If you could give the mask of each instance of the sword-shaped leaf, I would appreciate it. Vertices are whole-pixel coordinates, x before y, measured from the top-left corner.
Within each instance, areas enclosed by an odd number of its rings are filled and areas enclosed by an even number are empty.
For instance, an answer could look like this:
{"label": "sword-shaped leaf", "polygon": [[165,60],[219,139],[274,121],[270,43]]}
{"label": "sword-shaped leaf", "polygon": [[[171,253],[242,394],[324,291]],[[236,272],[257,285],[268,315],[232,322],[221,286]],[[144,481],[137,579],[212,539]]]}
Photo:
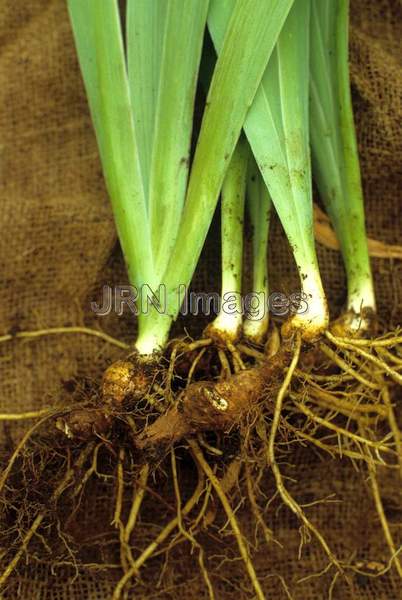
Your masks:
{"label": "sword-shaped leaf", "polygon": [[248,111],[260,83],[263,74],[293,0],[237,0],[234,7],[224,38],[212,79],[191,173],[187,196],[177,242],[163,279],[169,294],[168,310],[174,319],[178,313],[177,300],[177,289],[180,284],[188,286],[196,265],[208,231],[225,175]]}
{"label": "sword-shaped leaf", "polygon": [[214,336],[224,340],[236,341],[241,332],[243,317],[243,308],[241,295],[242,289],[243,255],[244,212],[248,164],[250,156],[250,148],[243,135],[239,140],[231,159],[223,184],[221,194],[221,249],[222,254],[221,263],[221,307],[218,315],[209,327],[208,332]]}
{"label": "sword-shaped leaf", "polygon": [[138,127],[142,153],[142,168],[144,176],[144,186],[148,193],[148,208],[151,230],[152,245],[156,272],[159,278],[163,275],[177,235],[186,192],[190,158],[190,145],[193,121],[194,100],[209,0],[128,0],[128,29],[127,46],[129,73],[134,114]]}
{"label": "sword-shaped leaf", "polygon": [[[301,279],[302,291],[307,296],[308,311],[294,316],[289,323],[290,329],[300,328],[306,338],[314,338],[328,326],[328,311],[320,277],[314,243],[309,135],[309,87],[309,34],[310,0],[296,0],[279,36],[275,50],[268,64],[258,91],[244,123],[244,129],[256,160],[291,246]],[[219,54],[233,3],[229,0],[214,0],[209,15],[208,23],[215,46]]]}
{"label": "sword-shaped leaf", "polygon": [[137,286],[154,283],[154,272],[150,241],[151,237],[147,215],[145,198],[131,107],[118,5],[116,0],[99,1],[95,0],[67,0],[80,64],[99,148],[104,175],[111,200],[118,233],[125,258],[131,283]]}
{"label": "sword-shaped leaf", "polygon": [[160,85],[162,56],[166,25],[167,0],[127,0],[126,19],[126,43],[127,65],[132,106],[145,195],[148,202],[149,192],[149,183],[157,108]]}
{"label": "sword-shaped leaf", "polygon": [[311,36],[311,69],[310,73],[311,105],[310,111],[311,125],[311,139],[313,159],[313,174],[318,186],[320,194],[334,227],[339,240],[346,269],[348,284],[348,299],[347,303],[349,326],[355,329],[365,325],[361,311],[362,307],[375,311],[375,299],[365,226],[363,198],[350,88],[348,57],[348,0],[312,0]]}

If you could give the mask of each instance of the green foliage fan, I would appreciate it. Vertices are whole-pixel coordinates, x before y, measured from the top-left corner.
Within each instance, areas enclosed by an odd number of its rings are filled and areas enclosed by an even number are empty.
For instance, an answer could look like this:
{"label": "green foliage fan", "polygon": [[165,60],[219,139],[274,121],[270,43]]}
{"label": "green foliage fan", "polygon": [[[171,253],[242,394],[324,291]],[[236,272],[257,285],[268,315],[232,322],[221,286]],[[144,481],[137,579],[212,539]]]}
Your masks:
{"label": "green foliage fan", "polygon": [[166,290],[166,305],[161,312],[156,306],[146,315],[139,314],[139,334],[135,346],[139,353],[148,355],[162,348],[167,340],[171,324],[179,312],[177,292],[180,285],[189,285],[205,240],[227,169],[247,114],[282,26],[293,0],[237,0],[224,38],[222,49],[214,71],[188,182],[187,176],[194,96],[208,4],[207,0],[172,0],[149,2],[142,0],[127,0],[127,61],[125,55],[117,0],[67,0],[79,58],[90,106],[104,172],[130,280],[137,287],[147,284],[153,288],[163,283]]}

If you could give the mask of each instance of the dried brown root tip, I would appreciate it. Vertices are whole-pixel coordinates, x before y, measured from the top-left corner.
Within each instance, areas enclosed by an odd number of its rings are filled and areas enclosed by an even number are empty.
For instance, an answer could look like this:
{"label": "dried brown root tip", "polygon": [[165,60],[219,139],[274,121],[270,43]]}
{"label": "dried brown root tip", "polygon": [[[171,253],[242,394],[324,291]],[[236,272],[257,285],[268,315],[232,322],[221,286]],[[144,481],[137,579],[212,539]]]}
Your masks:
{"label": "dried brown root tip", "polygon": [[76,439],[86,441],[92,438],[96,435],[104,436],[109,432],[112,422],[111,418],[100,409],[83,408],[74,410],[63,417],[59,417],[56,421],[56,428],[64,433],[70,439]]}
{"label": "dried brown root tip", "polygon": [[228,344],[233,344],[237,342],[240,338],[241,334],[241,324],[237,327],[236,331],[230,332],[218,326],[214,320],[205,329],[203,333],[203,337],[211,339],[215,345],[221,348],[227,348]]}
{"label": "dried brown root tip", "polygon": [[130,398],[134,402],[142,399],[150,390],[159,367],[160,355],[143,356],[136,353],[129,355],[129,360],[121,360],[114,363],[108,367],[103,376],[102,389],[102,395],[104,403],[110,408],[120,409],[126,399]]}
{"label": "dried brown root tip", "polygon": [[264,389],[273,382],[288,364],[291,356],[286,348],[270,361],[265,362],[256,367],[241,371],[222,381],[216,382],[197,382],[190,385],[180,395],[176,404],[152,424],[146,427],[136,441],[137,447],[142,449],[159,444],[173,443],[188,435],[208,431],[228,431],[232,428],[239,425],[242,420],[256,405],[263,394]]}
{"label": "dried brown root tip", "polygon": [[332,323],[330,329],[331,333],[337,337],[349,337],[370,338],[376,335],[378,328],[378,319],[377,315],[373,309],[369,307],[364,308],[363,307],[359,314],[352,310],[347,311]]}

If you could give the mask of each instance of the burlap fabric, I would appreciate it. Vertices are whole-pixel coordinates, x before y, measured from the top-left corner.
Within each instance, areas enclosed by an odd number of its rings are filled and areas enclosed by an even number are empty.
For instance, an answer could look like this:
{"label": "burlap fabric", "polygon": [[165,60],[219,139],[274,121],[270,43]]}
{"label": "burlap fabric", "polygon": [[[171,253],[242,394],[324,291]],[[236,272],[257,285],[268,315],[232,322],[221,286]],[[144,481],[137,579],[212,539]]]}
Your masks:
{"label": "burlap fabric", "polygon": [[[0,335],[14,331],[83,324],[99,328],[129,342],[135,328],[130,319],[94,318],[89,301],[98,299],[101,285],[126,282],[85,99],[64,0],[3,0],[0,9],[0,138],[1,159],[0,278]],[[402,33],[400,0],[353,0],[351,48],[352,78],[370,235],[387,243],[401,243],[401,206],[398,198],[402,149],[400,130],[402,77],[398,50]],[[122,354],[119,350],[93,337],[73,334],[0,344],[0,412],[29,410],[47,406],[66,395],[71,381],[90,380],[96,385],[106,364]],[[301,448],[291,458],[290,475],[299,477],[292,491],[306,502],[335,493],[337,502],[314,507],[314,518],[341,559],[387,564],[389,556],[368,490],[360,474],[348,463],[317,456],[310,448]],[[305,544],[299,560],[299,522],[278,503],[269,509],[266,517],[280,544],[260,545],[255,554],[268,598],[287,598],[278,574],[286,579],[295,600],[326,598],[332,574],[296,583],[301,577],[321,571],[327,562],[315,541]],[[76,574],[68,565],[58,567],[54,573],[40,562],[25,568],[23,559],[12,578],[6,597],[30,599],[109,599],[114,572],[84,570]],[[207,598],[195,555],[191,556],[188,545],[183,544],[171,554],[171,561],[161,575],[162,563],[155,559],[145,570],[131,597],[138,598]],[[387,323],[396,326],[402,310],[402,263],[373,259],[380,317]],[[228,534],[226,546],[214,549],[215,561],[210,565],[217,598],[251,597],[241,561],[229,561],[236,553]],[[333,589],[333,599],[396,600],[402,596],[397,578],[391,571],[379,579],[356,576],[349,588],[339,580]],[[272,290],[297,290],[297,280],[279,225],[275,222],[271,248]],[[334,315],[345,299],[345,281],[339,254],[319,246],[320,264]],[[402,544],[402,501],[400,485],[384,474],[383,494],[396,543]],[[86,528],[99,521],[110,522],[112,509],[102,501],[103,491],[94,489],[91,501],[80,510]],[[217,255],[212,238],[199,268],[197,287],[216,288]],[[150,502],[145,520],[151,524],[143,529],[144,543],[154,535],[157,519]],[[2,425],[3,438],[9,449],[21,433],[21,427]],[[249,515],[241,506],[238,515],[246,532],[249,525]],[[160,574],[164,592],[158,592],[157,581]],[[274,486],[267,478],[267,494]]]}

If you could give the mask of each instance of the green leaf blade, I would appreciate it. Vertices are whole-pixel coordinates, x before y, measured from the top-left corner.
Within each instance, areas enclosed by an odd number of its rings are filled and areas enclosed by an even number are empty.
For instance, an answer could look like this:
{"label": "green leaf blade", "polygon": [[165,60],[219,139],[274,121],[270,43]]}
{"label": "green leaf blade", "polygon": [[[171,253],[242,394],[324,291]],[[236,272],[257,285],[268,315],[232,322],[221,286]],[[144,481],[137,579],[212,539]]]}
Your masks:
{"label": "green leaf blade", "polygon": [[151,231],[151,239],[157,278],[162,278],[176,239],[186,192],[195,95],[197,79],[209,0],[171,0],[141,1],[128,0],[128,60],[131,91],[141,154],[143,176],[147,199]]}
{"label": "green leaf blade", "polygon": [[238,0],[235,5],[217,62],[210,88],[200,134],[198,141],[177,243],[166,271],[165,282],[173,292],[169,305],[173,315],[177,314],[175,303],[174,292],[180,284],[188,285],[193,273],[206,237],[227,168],[241,131],[245,118],[259,85],[268,61],[293,0]]}
{"label": "green leaf blade", "polygon": [[[366,236],[363,195],[351,97],[348,58],[348,19],[349,4],[348,0],[312,0],[311,42],[313,48],[310,71],[311,103],[310,115],[312,135],[313,172],[323,201],[334,227],[340,243],[348,280],[348,299],[347,306],[350,312],[359,315],[362,307],[367,307],[375,311],[375,296]],[[365,324],[358,317],[354,326],[364,328]]]}
{"label": "green leaf blade", "polygon": [[190,148],[196,87],[209,0],[168,0],[165,35],[161,68],[150,178],[150,191],[149,206],[152,237],[157,272],[162,277],[174,245],[176,241],[186,193],[190,159]]}
{"label": "green leaf blade", "polygon": [[166,16],[168,4],[166,0],[127,0],[127,14],[126,18],[127,40],[127,63],[131,100],[134,111],[134,120],[145,195],[148,203],[149,191],[149,185],[154,135],[160,81],[160,77],[166,22]]}
{"label": "green leaf blade", "polygon": [[[244,129],[256,160],[288,238],[299,270],[303,289],[308,296],[309,306],[308,314],[293,320],[293,325],[304,329],[314,337],[328,325],[328,311],[320,277],[314,243],[313,224],[308,105],[310,0],[296,0],[292,7],[281,31],[273,54],[266,69],[260,86],[245,120]],[[218,53],[223,33],[224,21],[220,16],[219,22],[211,25],[211,32]],[[217,11],[224,10],[217,0]],[[224,4],[226,12],[230,4],[228,0]]]}
{"label": "green leaf blade", "polygon": [[146,283],[153,285],[153,265],[147,216],[131,109],[118,6],[115,0],[100,3],[95,0],[68,0],[68,4],[78,55],[86,89],[106,182],[111,200],[118,233],[128,269],[130,282],[138,287]]}

